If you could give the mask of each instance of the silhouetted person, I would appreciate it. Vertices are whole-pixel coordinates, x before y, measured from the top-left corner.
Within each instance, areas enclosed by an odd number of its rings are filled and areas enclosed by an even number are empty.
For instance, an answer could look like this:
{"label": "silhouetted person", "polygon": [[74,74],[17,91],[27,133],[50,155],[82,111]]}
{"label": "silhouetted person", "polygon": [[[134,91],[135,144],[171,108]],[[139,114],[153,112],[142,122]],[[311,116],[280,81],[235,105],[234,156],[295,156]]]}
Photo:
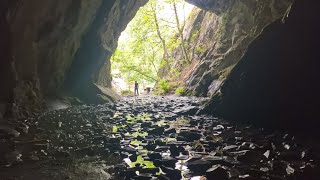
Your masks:
{"label": "silhouetted person", "polygon": [[148,86],[146,89],[147,94],[149,94],[151,90],[150,86],[149,88]]}
{"label": "silhouetted person", "polygon": [[134,93],[135,95],[139,95],[139,90],[138,92],[139,87],[139,83],[138,85],[137,81],[135,81],[134,88]]}

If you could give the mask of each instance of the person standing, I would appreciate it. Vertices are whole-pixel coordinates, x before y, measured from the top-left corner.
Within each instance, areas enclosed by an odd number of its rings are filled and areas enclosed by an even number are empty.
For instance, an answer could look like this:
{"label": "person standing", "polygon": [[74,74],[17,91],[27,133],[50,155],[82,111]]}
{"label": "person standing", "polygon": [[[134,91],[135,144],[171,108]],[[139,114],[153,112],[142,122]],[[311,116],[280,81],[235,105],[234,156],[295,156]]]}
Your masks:
{"label": "person standing", "polygon": [[139,85],[137,81],[135,81],[134,88],[134,93],[135,95],[139,95],[139,91],[138,88],[139,90]]}

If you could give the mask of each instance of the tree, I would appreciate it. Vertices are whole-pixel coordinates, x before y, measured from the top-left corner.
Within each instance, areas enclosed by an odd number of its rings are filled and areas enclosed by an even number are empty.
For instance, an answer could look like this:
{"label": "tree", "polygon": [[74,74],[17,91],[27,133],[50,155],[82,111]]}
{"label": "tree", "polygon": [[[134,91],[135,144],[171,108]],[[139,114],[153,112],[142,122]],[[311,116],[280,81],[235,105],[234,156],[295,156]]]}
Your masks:
{"label": "tree", "polygon": [[177,27],[180,38],[181,44],[180,43],[181,48],[185,61],[189,64],[191,64],[191,61],[189,57],[187,52],[183,34],[184,24],[182,27],[181,25],[178,14],[177,5],[177,0],[172,0],[172,4],[175,16]]}
{"label": "tree", "polygon": [[169,56],[166,44],[166,41],[162,35],[157,15],[157,4],[155,0],[153,0],[153,2],[152,0],[150,4],[150,8],[152,11],[152,16],[154,20],[154,24],[156,28],[156,30],[158,37],[160,40],[162,44],[163,52],[163,59],[166,63],[166,66],[169,67],[170,67]]}
{"label": "tree", "polygon": [[[159,81],[158,72],[161,66],[170,67],[171,59],[169,55],[171,49],[178,47],[175,36],[182,33],[183,26],[181,28],[177,10],[181,4],[174,4],[175,10],[172,9],[172,2],[166,2],[158,0],[150,0],[147,4],[138,11],[135,17],[128,25],[126,29],[121,36],[118,43],[118,47],[112,57],[112,76],[124,79],[127,83],[131,83],[136,80],[148,83],[153,83]],[[179,37],[183,40],[183,34]],[[183,52],[186,52],[185,47]],[[181,33],[176,31],[181,31]]]}

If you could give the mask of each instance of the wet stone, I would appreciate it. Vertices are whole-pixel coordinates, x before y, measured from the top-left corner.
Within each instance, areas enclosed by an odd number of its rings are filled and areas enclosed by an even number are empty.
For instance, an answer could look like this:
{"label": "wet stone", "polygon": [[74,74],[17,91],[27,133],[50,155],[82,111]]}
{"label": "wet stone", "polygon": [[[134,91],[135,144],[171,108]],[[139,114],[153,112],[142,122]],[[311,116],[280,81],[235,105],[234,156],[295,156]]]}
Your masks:
{"label": "wet stone", "polygon": [[181,173],[182,172],[178,170],[171,167],[161,166],[161,170],[165,173],[166,173],[166,176],[170,179],[180,179],[182,178]]}
{"label": "wet stone", "polygon": [[199,108],[194,106],[190,106],[188,107],[184,107],[173,111],[173,113],[181,115],[192,115],[196,114],[199,109]]}
{"label": "wet stone", "polygon": [[129,156],[129,159],[133,162],[137,161],[137,155],[135,154],[133,154]]}
{"label": "wet stone", "polygon": [[[68,109],[44,113],[39,117],[31,120],[37,125],[26,130],[30,124],[5,125],[0,122],[0,166],[13,165],[20,163],[38,161],[48,158],[52,158],[63,162],[53,162],[57,164],[65,164],[75,157],[77,161],[84,162],[89,161],[95,164],[113,165],[123,163],[113,168],[104,168],[113,175],[112,179],[170,179],[174,180],[195,178],[220,179],[239,179],[295,179],[296,175],[304,179],[310,179],[304,177],[305,173],[312,174],[318,166],[320,158],[317,158],[318,150],[310,147],[306,148],[291,135],[286,135],[279,132],[269,132],[246,125],[237,124],[208,115],[193,115],[193,111],[197,110],[202,99],[193,97],[184,98],[180,97],[138,96],[134,97],[125,97],[120,101],[112,105],[86,106],[72,107]],[[43,142],[23,143],[16,140],[29,131],[37,132]],[[16,148],[27,150],[23,152],[16,151]],[[3,142],[1,138],[5,138]]]}
{"label": "wet stone", "polygon": [[249,150],[250,151],[245,151],[239,155],[238,154],[237,160],[241,161],[242,162],[260,162],[264,157],[261,152],[260,152]]}
{"label": "wet stone", "polygon": [[175,145],[170,145],[170,152],[172,157],[178,156],[180,153],[180,152],[184,150],[183,147],[179,147]]}
{"label": "wet stone", "polygon": [[150,151],[155,150],[155,148],[158,146],[154,144],[149,144],[145,146],[146,149]]}
{"label": "wet stone", "polygon": [[214,127],[213,128],[214,131],[224,130],[226,128],[222,125],[218,125]]}
{"label": "wet stone", "polygon": [[109,143],[113,143],[116,144],[120,143],[120,139],[118,138],[110,138],[107,140]]}
{"label": "wet stone", "polygon": [[162,157],[160,153],[149,153],[147,154],[148,156],[151,160],[158,159],[162,159]]}
{"label": "wet stone", "polygon": [[221,164],[224,163],[224,158],[220,156],[206,156],[202,158],[203,160],[208,161],[215,165],[217,164]]}
{"label": "wet stone", "polygon": [[159,135],[159,136],[163,134],[165,129],[164,127],[157,127],[148,131],[148,134],[155,135]]}
{"label": "wet stone", "polygon": [[187,163],[188,168],[194,173],[198,174],[202,174],[212,166],[212,163],[208,161],[204,160],[199,159],[201,160],[197,160],[190,162]]}
{"label": "wet stone", "polygon": [[125,171],[120,171],[120,175],[124,177],[127,177],[128,179],[132,177],[135,177],[137,175],[135,170],[131,170],[129,169]]}
{"label": "wet stone", "polygon": [[193,154],[191,160],[190,158],[189,162],[198,160],[202,159],[203,156],[199,154]]}
{"label": "wet stone", "polygon": [[189,156],[185,155],[179,155],[181,156],[177,156],[176,159],[181,160],[185,160],[189,159]]}
{"label": "wet stone", "polygon": [[169,146],[173,145],[180,146],[188,145],[190,143],[188,143],[184,141],[172,141],[165,143]]}
{"label": "wet stone", "polygon": [[136,139],[139,141],[143,141],[145,139],[143,137],[139,135],[139,137],[138,135]]}
{"label": "wet stone", "polygon": [[142,128],[150,128],[152,125],[152,123],[150,122],[143,122],[141,125]]}
{"label": "wet stone", "polygon": [[161,152],[169,150],[171,148],[168,146],[158,146],[157,148],[156,146],[155,152]]}
{"label": "wet stone", "polygon": [[139,174],[139,175],[132,178],[132,179],[139,180],[149,180],[155,178],[151,175],[153,174],[145,173],[141,173],[143,174]]}
{"label": "wet stone", "polygon": [[220,166],[221,165],[217,165],[212,167],[206,171],[206,177],[209,179],[226,180],[230,179],[229,178],[229,174],[226,167]]}
{"label": "wet stone", "polygon": [[135,149],[131,147],[128,146],[126,147],[121,148],[121,150],[127,152],[131,154],[135,154],[136,153],[136,149]]}
{"label": "wet stone", "polygon": [[156,159],[153,161],[155,166],[159,167],[161,166],[175,168],[175,163],[176,165],[177,160],[173,158],[165,158],[163,159]]}
{"label": "wet stone", "polygon": [[234,150],[238,148],[238,146],[236,145],[231,145],[224,147],[223,150],[226,151]]}
{"label": "wet stone", "polygon": [[159,139],[158,138],[155,142],[156,145],[161,146],[166,146],[166,143],[163,141]]}
{"label": "wet stone", "polygon": [[189,122],[191,123],[189,124],[194,126],[198,125],[198,121],[194,120],[192,120]]}
{"label": "wet stone", "polygon": [[[157,178],[160,180],[171,180],[169,177],[161,174],[161,176],[160,174]],[[179,179],[178,177],[177,179]]]}
{"label": "wet stone", "polygon": [[176,132],[177,131],[173,128],[169,129],[166,129],[164,133],[165,134],[175,134]]}
{"label": "wet stone", "polygon": [[178,136],[177,140],[182,141],[186,141],[191,142],[197,140],[199,140],[202,136],[202,134],[194,132],[187,131],[183,131],[179,133]]}

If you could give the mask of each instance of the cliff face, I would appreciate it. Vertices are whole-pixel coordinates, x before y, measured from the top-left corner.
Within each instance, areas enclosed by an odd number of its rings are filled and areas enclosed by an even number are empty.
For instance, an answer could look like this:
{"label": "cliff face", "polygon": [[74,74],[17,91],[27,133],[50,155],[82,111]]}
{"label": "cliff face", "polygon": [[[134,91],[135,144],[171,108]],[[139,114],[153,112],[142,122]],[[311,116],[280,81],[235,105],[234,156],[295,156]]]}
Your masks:
{"label": "cliff face", "polygon": [[253,122],[257,125],[265,127],[275,127],[293,131],[294,133],[301,132],[304,134],[310,134],[319,135],[320,95],[319,75],[320,57],[319,51],[320,33],[319,20],[320,14],[317,8],[320,6],[320,2],[297,0],[292,6],[290,14],[284,22],[278,21],[274,22],[263,31],[260,36],[251,43],[245,55],[228,76],[220,91],[213,96],[211,102],[207,104],[206,111],[226,118],[231,120],[247,122]]}
{"label": "cliff face", "polygon": [[[274,1],[253,0],[225,1],[215,1],[209,0],[197,1],[187,0],[190,2],[207,10],[196,9],[193,11],[187,22],[184,30],[185,38],[189,45],[189,55],[193,61],[198,63],[187,80],[187,87],[192,94],[199,96],[211,96],[219,89],[221,84],[226,78],[235,65],[241,60],[251,42],[259,35],[266,26],[278,19],[283,17],[294,0]],[[177,59],[181,59],[179,53],[174,54]]]}
{"label": "cliff face", "polygon": [[[231,2],[226,0],[228,7],[216,1],[190,1],[202,8],[208,2],[207,11],[196,9],[186,24],[185,33],[186,39],[189,43],[190,54],[196,65],[190,75],[186,85],[193,94],[212,97],[210,101],[205,107],[204,111],[230,120],[248,122],[264,127],[275,127],[300,132],[318,134],[318,124],[320,95],[319,94],[320,86],[317,82],[319,75],[317,68],[320,66],[319,61],[318,44],[320,40],[318,23],[320,15],[316,7],[320,6],[320,2],[298,0],[294,1],[257,1],[243,0]],[[178,59],[180,54],[176,52]]]}
{"label": "cliff face", "polygon": [[[29,112],[39,111],[43,107],[42,101],[44,97],[55,96],[61,92],[67,92],[68,94],[77,96],[86,102],[92,103],[100,100],[102,95],[105,99],[112,99],[116,96],[108,89],[111,85],[110,78],[110,64],[108,60],[116,46],[118,38],[128,22],[133,18],[139,7],[145,4],[147,0],[135,0],[131,1],[117,0],[104,1],[102,0],[62,0],[52,1],[30,0],[19,0],[11,1],[5,0],[0,3],[1,7],[0,11],[1,17],[0,21],[1,29],[1,83],[7,85],[1,87],[1,92],[0,103],[2,107],[2,114],[17,114],[18,117],[24,117]],[[107,94],[101,92],[111,92]],[[83,92],[87,93],[85,97]],[[99,96],[96,94],[104,94]]]}
{"label": "cliff face", "polygon": [[217,14],[219,14],[227,10],[234,2],[234,0],[186,0],[186,2],[187,2],[194,5],[199,7],[200,8],[204,10],[213,12]]}

